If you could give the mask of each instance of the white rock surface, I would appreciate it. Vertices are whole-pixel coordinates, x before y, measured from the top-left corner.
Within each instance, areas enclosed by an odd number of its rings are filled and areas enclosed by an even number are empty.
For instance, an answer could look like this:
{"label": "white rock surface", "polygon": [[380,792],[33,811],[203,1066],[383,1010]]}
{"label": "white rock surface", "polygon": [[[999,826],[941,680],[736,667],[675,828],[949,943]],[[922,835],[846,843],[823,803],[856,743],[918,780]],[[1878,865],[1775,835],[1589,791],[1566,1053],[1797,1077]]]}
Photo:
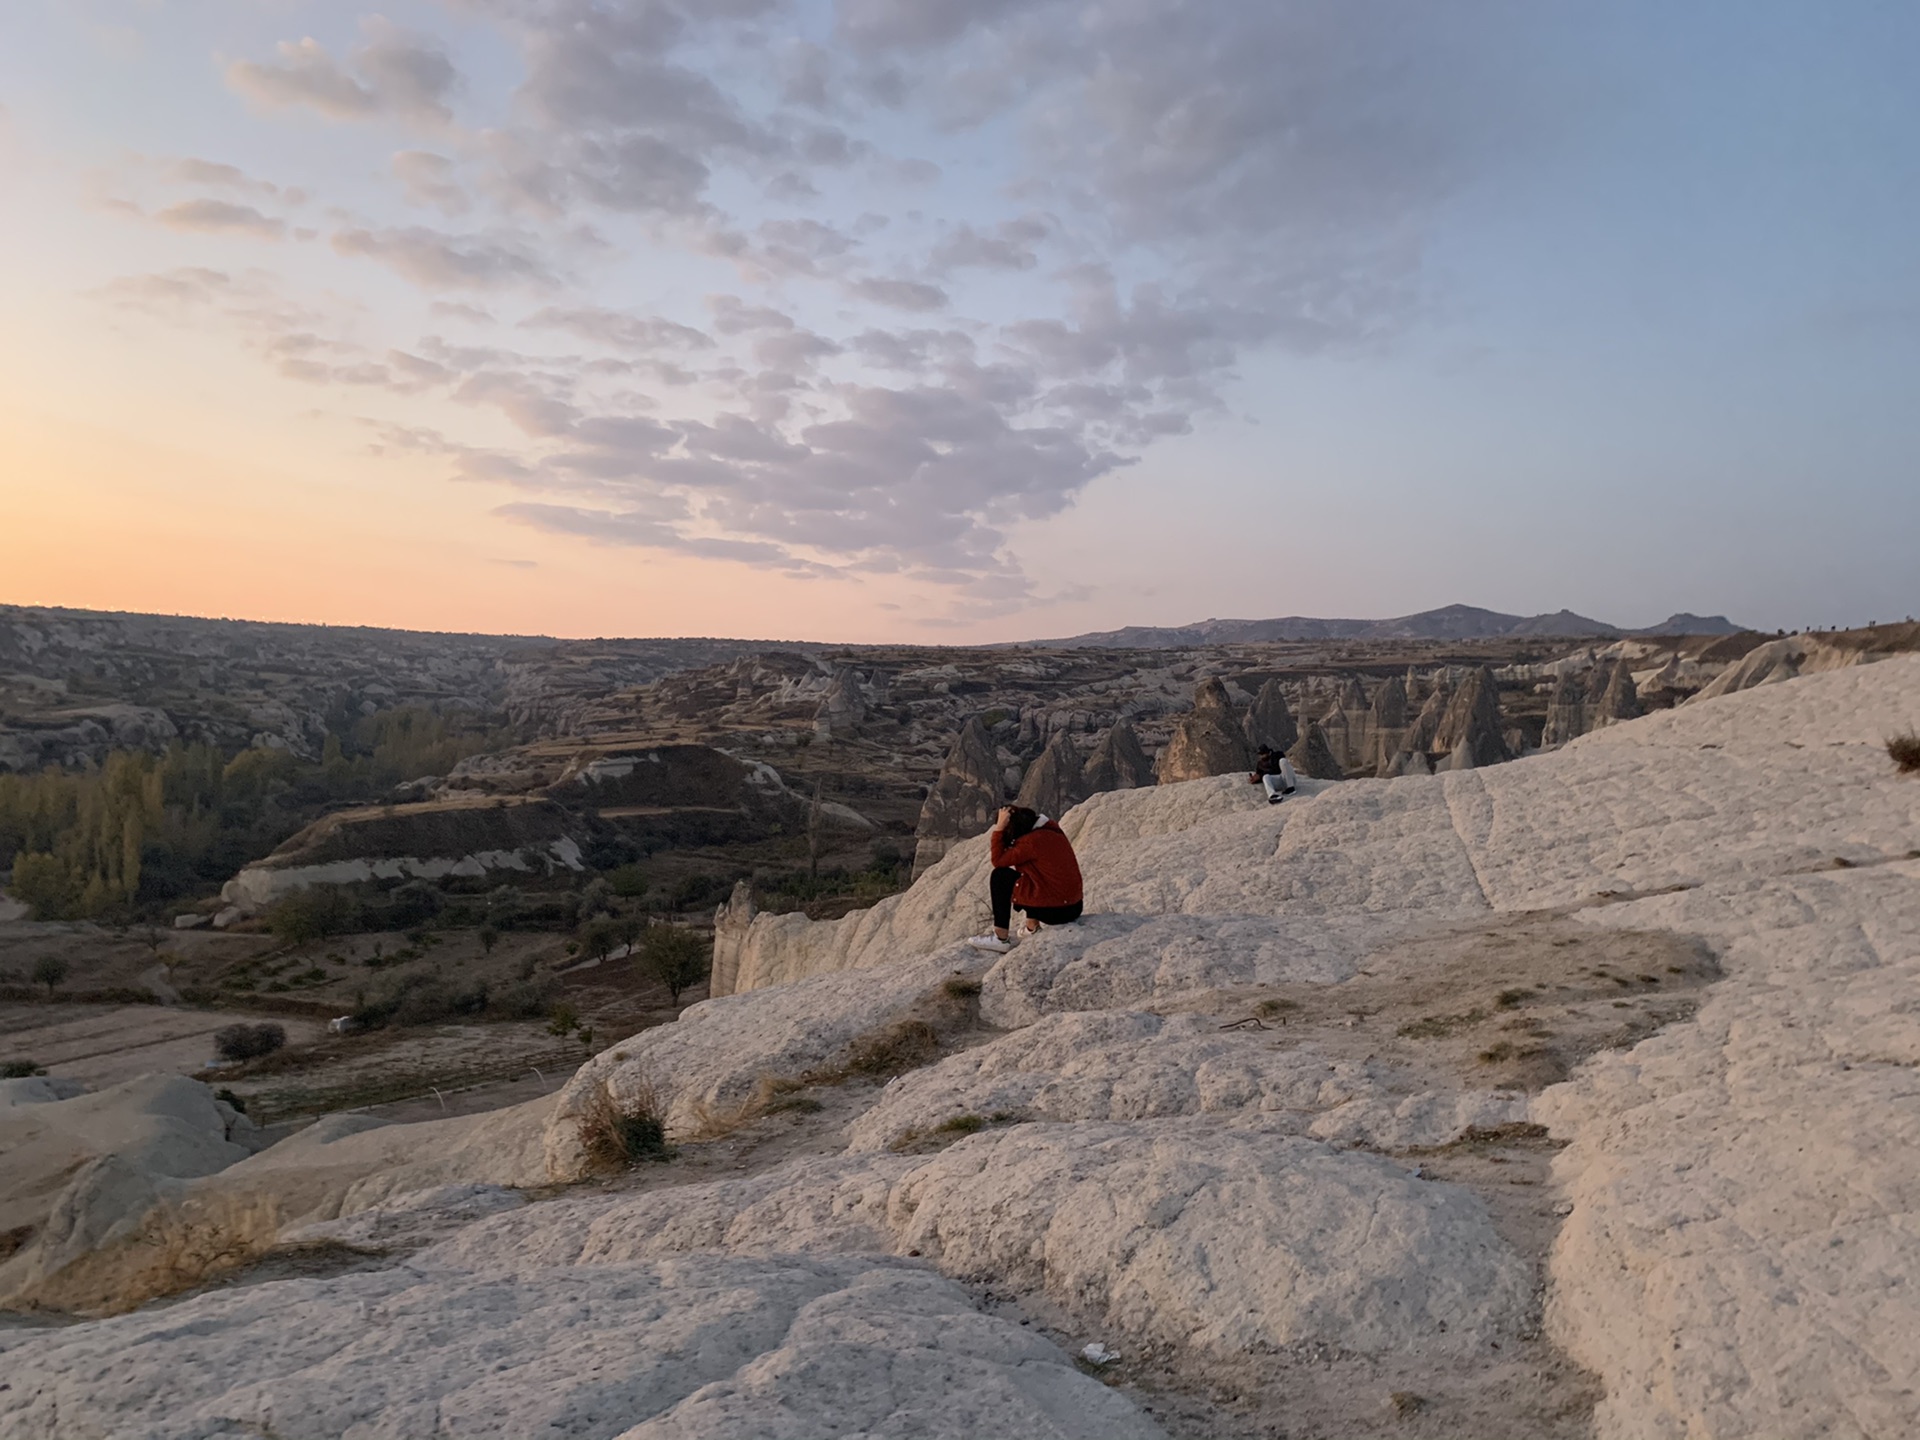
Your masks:
{"label": "white rock surface", "polygon": [[1720,947],[1728,976],[1711,990],[1695,1024],[1672,1028],[1628,1053],[1605,1055],[1536,1102],[1535,1115],[1573,1142],[1555,1165],[1574,1207],[1556,1247],[1551,1323],[1572,1354],[1608,1378],[1601,1433],[1658,1440],[1757,1435],[1855,1440],[1920,1433],[1920,971],[1920,861],[1783,879],[1738,881],[1588,913],[1594,925],[1662,925],[1706,935]]}
{"label": "white rock surface", "polygon": [[1197,1347],[1229,1357],[1255,1346],[1315,1341],[1362,1353],[1398,1350],[1474,1351],[1518,1330],[1529,1307],[1531,1271],[1496,1234],[1479,1200],[1457,1187],[1421,1182],[1387,1161],[1276,1133],[1164,1119],[1138,1124],[1027,1125],[977,1134],[930,1158],[867,1154],[801,1162],[738,1180],[658,1189],[633,1197],[536,1207],[475,1225],[425,1254],[426,1262],[471,1266],[489,1258],[534,1266],[604,1265],[691,1251],[921,1254],[957,1277],[1045,1295],[1104,1333]]}
{"label": "white rock surface", "polygon": [[1387,1066],[1331,1056],[1313,1044],[1283,1045],[1270,1031],[1223,1031],[1214,1018],[1194,1015],[1163,1017],[1147,1012],[1096,1011],[1049,1015],[1001,1039],[901,1077],[850,1127],[850,1151],[883,1151],[912,1134],[928,1135],[944,1122],[963,1116],[1053,1121],[1120,1121],[1203,1114],[1268,1130],[1301,1133],[1381,1150],[1446,1144],[1470,1126],[1506,1123],[1526,1116],[1525,1096],[1413,1090]]}
{"label": "white rock surface", "polygon": [[20,1440],[206,1440],[245,1434],[378,1440],[550,1436],[652,1440],[753,1436],[803,1440],[833,1432],[905,1439],[1007,1434],[1046,1440],[1151,1440],[1162,1433],[1118,1394],[1077,1372],[1059,1350],[1015,1324],[976,1313],[961,1289],[925,1271],[876,1260],[742,1259],[707,1255],[655,1262],[518,1273],[409,1268],[270,1284],[203,1296],[163,1310],[52,1332],[12,1346],[0,1402],[0,1432]]}
{"label": "white rock surface", "polygon": [[312,1245],[328,1243],[372,1251],[416,1247],[490,1215],[523,1207],[528,1202],[519,1192],[499,1186],[468,1183],[445,1185],[394,1196],[379,1205],[329,1221],[321,1221],[285,1227],[276,1238],[281,1245]]}
{"label": "white rock surface", "polygon": [[622,1105],[649,1090],[663,1110],[670,1137],[698,1133],[712,1114],[743,1104],[770,1077],[791,1078],[837,1061],[857,1037],[876,1032],[940,1001],[942,985],[952,978],[978,976],[996,957],[958,945],[870,973],[828,973],[780,989],[716,998],[687,1008],[675,1023],[646,1030],[601,1053],[582,1067],[563,1090],[548,1136],[548,1169],[556,1177],[576,1177],[584,1164],[575,1129],[581,1106],[604,1084]]}

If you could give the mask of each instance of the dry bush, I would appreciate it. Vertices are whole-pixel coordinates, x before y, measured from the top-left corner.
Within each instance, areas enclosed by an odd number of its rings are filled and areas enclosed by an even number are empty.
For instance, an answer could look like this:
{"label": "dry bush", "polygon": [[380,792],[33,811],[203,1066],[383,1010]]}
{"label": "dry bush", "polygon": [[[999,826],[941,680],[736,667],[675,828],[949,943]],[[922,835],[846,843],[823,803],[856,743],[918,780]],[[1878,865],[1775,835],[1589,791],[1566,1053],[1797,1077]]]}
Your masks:
{"label": "dry bush", "polygon": [[676,1151],[667,1143],[663,1107],[652,1084],[643,1080],[624,1101],[616,1099],[607,1083],[601,1082],[584,1103],[579,1122],[579,1136],[593,1169],[604,1172],[618,1172],[641,1162],[671,1160]]}
{"label": "dry bush", "polygon": [[1888,754],[1902,774],[1920,773],[1920,732],[1910,731],[1894,736],[1885,741]]}
{"label": "dry bush", "polygon": [[214,1033],[215,1051],[221,1059],[229,1061],[242,1061],[266,1056],[282,1048],[287,1041],[284,1026],[269,1022],[258,1024],[239,1023],[221,1028]]}
{"label": "dry bush", "polygon": [[919,1067],[937,1057],[939,1050],[938,1036],[931,1025],[922,1020],[904,1020],[859,1036],[847,1048],[844,1064],[845,1073],[889,1078]]}
{"label": "dry bush", "polygon": [[956,976],[944,981],[942,988],[944,994],[951,999],[964,1001],[980,996],[983,988],[981,980],[975,977]]}

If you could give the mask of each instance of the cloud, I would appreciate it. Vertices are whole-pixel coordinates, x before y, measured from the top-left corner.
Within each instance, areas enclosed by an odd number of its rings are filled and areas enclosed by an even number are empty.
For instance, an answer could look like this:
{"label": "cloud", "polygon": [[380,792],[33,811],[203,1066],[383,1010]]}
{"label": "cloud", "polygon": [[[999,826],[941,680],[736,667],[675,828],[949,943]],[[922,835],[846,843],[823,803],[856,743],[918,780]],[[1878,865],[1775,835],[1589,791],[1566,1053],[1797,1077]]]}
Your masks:
{"label": "cloud", "polygon": [[355,228],[335,232],[331,243],[337,254],[375,259],[414,283],[428,289],[489,289],[515,285],[549,286],[557,281],[554,273],[530,246],[516,239],[471,235],[452,235],[419,225],[378,230]]}
{"label": "cloud", "polygon": [[252,206],[209,198],[200,198],[174,204],[159,211],[152,217],[156,222],[171,229],[188,232],[242,234],[264,239],[276,240],[284,238],[287,228],[284,220],[266,215]]}
{"label": "cloud", "polygon": [[611,347],[645,353],[663,349],[687,351],[712,349],[715,341],[703,331],[655,316],[639,316],[595,306],[547,307],[523,319],[522,327],[560,330]]}
{"label": "cloud", "polygon": [[968,267],[1017,271],[1034,269],[1040,261],[1036,246],[1049,235],[1050,227],[1044,222],[1030,216],[998,224],[985,233],[970,224],[960,224],[932,249],[929,260],[936,271],[944,273]]}
{"label": "cloud", "polygon": [[308,107],[333,120],[355,121],[393,115],[444,122],[452,117],[446,102],[461,78],[437,41],[374,16],[362,22],[363,40],[342,63],[313,38],[279,43],[276,62],[234,61],[227,66],[226,79],[234,91],[266,108]]}
{"label": "cloud", "polygon": [[394,153],[390,161],[392,171],[403,187],[408,200],[415,205],[436,209],[449,216],[465,214],[472,206],[468,193],[454,180],[455,164],[446,157],[429,151],[407,150]]}
{"label": "cloud", "polygon": [[908,311],[933,311],[945,307],[949,300],[946,292],[932,284],[899,278],[870,277],[850,283],[848,290],[858,297],[889,308]]}
{"label": "cloud", "polygon": [[236,166],[194,157],[186,157],[177,160],[167,167],[170,177],[188,184],[271,196],[281,194],[281,188],[274,183],[252,177]]}

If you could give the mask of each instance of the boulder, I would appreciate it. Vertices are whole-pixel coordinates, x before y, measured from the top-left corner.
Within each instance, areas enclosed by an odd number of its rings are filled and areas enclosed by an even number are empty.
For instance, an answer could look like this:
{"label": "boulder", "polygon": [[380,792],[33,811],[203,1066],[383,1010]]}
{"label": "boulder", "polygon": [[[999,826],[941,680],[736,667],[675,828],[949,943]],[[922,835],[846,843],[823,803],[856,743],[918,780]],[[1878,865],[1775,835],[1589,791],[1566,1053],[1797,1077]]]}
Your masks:
{"label": "boulder", "polygon": [[998,808],[1006,802],[1004,769],[978,717],[970,717],[964,724],[924,802],[916,828],[913,873],[916,878],[936,864],[958,840],[988,831]]}
{"label": "boulder", "polygon": [[1223,682],[1211,677],[1196,688],[1193,708],[1176,726],[1157,769],[1160,785],[1251,770],[1253,755]]}

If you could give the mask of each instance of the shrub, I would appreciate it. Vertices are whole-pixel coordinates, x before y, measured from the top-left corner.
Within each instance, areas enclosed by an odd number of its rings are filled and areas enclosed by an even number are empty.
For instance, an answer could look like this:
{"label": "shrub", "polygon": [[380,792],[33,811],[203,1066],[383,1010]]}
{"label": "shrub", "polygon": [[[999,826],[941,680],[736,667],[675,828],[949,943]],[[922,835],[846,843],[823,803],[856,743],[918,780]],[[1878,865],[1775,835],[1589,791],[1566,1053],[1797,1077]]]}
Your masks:
{"label": "shrub", "polygon": [[1900,773],[1907,774],[1920,772],[1920,732],[1910,731],[1887,740],[1886,747],[1889,755],[1896,765]]}
{"label": "shrub", "polygon": [[933,1028],[924,1021],[905,1020],[858,1037],[848,1048],[845,1064],[847,1072],[878,1077],[891,1077],[926,1064],[938,1054],[938,1038]]}
{"label": "shrub", "polygon": [[600,1171],[618,1171],[644,1161],[668,1161],[677,1153],[667,1142],[661,1104],[652,1085],[642,1082],[625,1101],[618,1101],[604,1081],[586,1100],[579,1122],[579,1135],[591,1166]]}
{"label": "shrub", "polygon": [[280,1024],[268,1022],[257,1024],[240,1023],[223,1027],[215,1032],[214,1041],[217,1055],[225,1061],[242,1061],[262,1057],[280,1049],[286,1044],[286,1032]]}
{"label": "shrub", "polygon": [[56,956],[44,956],[35,963],[31,972],[34,983],[46,986],[50,997],[71,971],[68,962]]}
{"label": "shrub", "polygon": [[575,1008],[570,1004],[562,1002],[553,1006],[547,1028],[549,1033],[562,1038],[580,1026],[579,1017]]}
{"label": "shrub", "polygon": [[601,918],[586,924],[580,932],[580,942],[585,953],[593,959],[604,961],[619,942],[620,928],[617,922],[611,919]]}
{"label": "shrub", "polygon": [[492,998],[493,1013],[509,1018],[532,1019],[547,1013],[552,996],[559,983],[550,975],[535,979],[527,978],[502,987]]}
{"label": "shrub", "polygon": [[245,1099],[229,1088],[223,1087],[215,1092],[216,1099],[225,1103],[238,1113],[244,1115],[247,1110]]}
{"label": "shrub", "polygon": [[626,899],[633,899],[644,895],[648,888],[648,880],[639,864],[627,863],[607,872],[605,877],[614,895]]}
{"label": "shrub", "polygon": [[954,1000],[967,1000],[981,995],[983,987],[980,978],[964,976],[954,976],[943,982],[942,988],[945,995]]}
{"label": "shrub", "polygon": [[673,1004],[678,1005],[683,990],[707,978],[711,971],[712,949],[710,940],[696,932],[669,925],[649,927],[640,943],[639,960],[642,971],[664,985],[668,990]]}
{"label": "shrub", "polygon": [[477,938],[485,954],[490,955],[499,940],[499,931],[492,924],[484,924],[479,929]]}
{"label": "shrub", "polygon": [[28,1078],[46,1073],[43,1067],[30,1060],[14,1060],[0,1063],[0,1079],[9,1079]]}
{"label": "shrub", "polygon": [[976,1114],[963,1114],[945,1119],[935,1129],[935,1133],[942,1134],[968,1135],[977,1133],[986,1127],[988,1121]]}

